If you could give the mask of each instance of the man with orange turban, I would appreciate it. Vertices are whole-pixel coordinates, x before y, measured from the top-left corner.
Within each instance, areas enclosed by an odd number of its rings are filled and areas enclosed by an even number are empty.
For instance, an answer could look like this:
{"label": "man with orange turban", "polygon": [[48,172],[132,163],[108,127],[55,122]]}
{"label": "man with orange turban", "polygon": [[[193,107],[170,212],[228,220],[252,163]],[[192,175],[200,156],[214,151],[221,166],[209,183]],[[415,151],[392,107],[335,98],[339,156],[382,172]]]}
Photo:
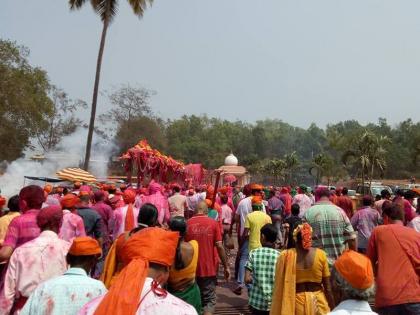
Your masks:
{"label": "man with orange turban", "polygon": [[68,264],[70,268],[61,276],[48,280],[37,287],[28,300],[20,315],[42,315],[47,314],[51,315],[72,314],[77,314],[84,305],[93,299],[106,293],[107,291],[103,283],[88,276],[102,253],[100,245],[95,239],[88,237],[79,237],[74,239],[66,258]]}
{"label": "man with orange turban", "polygon": [[[238,286],[233,292],[238,295],[241,295],[244,282],[245,270],[245,266],[248,260],[249,250],[249,242],[248,237],[244,237],[245,227],[245,223],[247,215],[253,212],[252,200],[255,195],[261,197],[262,193],[263,186],[258,184],[251,184],[246,188],[250,190],[251,194],[247,197],[241,200],[238,205],[237,209],[235,213],[235,217],[234,221],[239,225],[239,231],[238,240],[239,245],[238,258],[239,262],[238,265],[237,280]],[[261,201],[261,211],[265,213],[266,211],[265,206]],[[259,236],[259,230],[258,233]]]}
{"label": "man with orange turban", "polygon": [[86,236],[85,228],[83,220],[80,216],[75,213],[76,207],[80,201],[78,197],[73,194],[69,193],[64,196],[61,200],[61,205],[63,209],[63,223],[60,229],[59,235],[61,239],[71,242],[75,237]]}
{"label": "man with orange turban", "polygon": [[107,294],[95,299],[83,307],[79,314],[88,315],[104,315],[108,314],[119,315],[131,315],[140,314],[145,315],[152,314],[193,315],[197,314],[194,308],[190,305],[170,294],[162,288],[169,276],[169,271],[175,259],[176,250],[180,234],[153,227],[144,229],[134,234],[123,246],[121,255],[124,262],[125,266],[111,287]]}
{"label": "man with orange turban", "polygon": [[37,285],[51,278],[61,275],[67,268],[66,257],[70,244],[63,240],[59,239],[58,232],[62,222],[63,214],[62,210],[60,206],[52,206],[40,210],[36,219],[38,225],[41,233],[38,237],[24,244],[15,250],[11,256],[5,277],[4,286],[0,296],[1,314],[18,314]]}
{"label": "man with orange turban", "polygon": [[123,194],[123,198],[125,205],[122,207],[116,209],[114,213],[115,216],[114,221],[115,221],[113,231],[113,238],[116,239],[120,235],[125,232],[129,232],[130,231],[138,226],[137,222],[137,218],[139,213],[139,209],[134,205],[136,197],[136,192],[131,189],[126,189]]}
{"label": "man with orange turban", "polygon": [[376,314],[371,309],[368,300],[374,296],[375,290],[374,278],[372,265],[369,259],[365,256],[352,250],[347,250],[335,261],[331,273],[332,290],[335,296],[335,301],[338,306],[328,314],[338,315],[341,314],[356,314],[371,315]]}

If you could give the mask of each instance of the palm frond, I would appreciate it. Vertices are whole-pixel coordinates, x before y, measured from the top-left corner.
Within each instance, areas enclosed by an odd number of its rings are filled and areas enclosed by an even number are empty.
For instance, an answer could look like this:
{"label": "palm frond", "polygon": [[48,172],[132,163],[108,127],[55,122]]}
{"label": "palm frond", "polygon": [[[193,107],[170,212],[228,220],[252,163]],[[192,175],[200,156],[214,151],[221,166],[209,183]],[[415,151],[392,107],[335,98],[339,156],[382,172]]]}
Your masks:
{"label": "palm frond", "polygon": [[69,0],[69,5],[71,10],[73,10],[80,9],[84,4],[87,0]]}
{"label": "palm frond", "polygon": [[147,5],[151,6],[153,2],[153,0],[128,0],[129,3],[132,8],[133,11],[137,16],[142,17],[144,13],[144,12],[147,8]]}
{"label": "palm frond", "polygon": [[96,13],[100,16],[102,21],[105,22],[103,21],[111,22],[117,13],[118,1],[116,0],[90,0],[92,7]]}

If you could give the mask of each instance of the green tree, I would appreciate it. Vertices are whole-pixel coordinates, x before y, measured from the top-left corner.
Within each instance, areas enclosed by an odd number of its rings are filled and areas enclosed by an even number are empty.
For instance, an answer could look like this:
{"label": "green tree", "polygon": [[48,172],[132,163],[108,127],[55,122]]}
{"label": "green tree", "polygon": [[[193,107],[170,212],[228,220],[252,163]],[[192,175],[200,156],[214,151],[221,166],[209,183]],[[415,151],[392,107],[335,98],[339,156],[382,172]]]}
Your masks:
{"label": "green tree", "polygon": [[285,167],[285,182],[291,185],[294,179],[293,174],[294,176],[294,172],[299,165],[299,160],[295,151],[294,151],[289,154],[285,154],[283,158],[284,163]]}
{"label": "green tree", "polygon": [[354,144],[353,147],[345,152],[342,157],[343,164],[347,165],[352,162],[359,170],[363,188],[365,183],[365,179],[369,177],[369,183],[370,187],[374,176],[375,170],[379,170],[381,175],[385,172],[386,164],[385,153],[386,155],[385,145],[389,143],[389,139],[385,136],[378,136],[371,131],[365,130]]}
{"label": "green tree", "polygon": [[36,131],[35,136],[37,142],[43,150],[45,152],[54,149],[63,137],[75,132],[78,127],[82,126],[82,120],[75,116],[76,111],[87,108],[86,103],[80,100],[72,101],[63,90],[51,85],[50,96],[52,103],[52,110],[44,115],[46,122],[43,127]]}
{"label": "green tree", "polygon": [[48,95],[50,87],[49,81],[46,72],[37,67],[33,67],[28,63],[29,50],[10,41],[0,39],[0,136],[0,143],[2,143],[2,149],[0,152],[0,160],[12,161],[21,156],[24,149],[30,145],[31,136],[39,130],[49,125],[46,118],[52,111],[52,103]]}
{"label": "green tree", "polygon": [[[88,170],[91,151],[92,141],[95,125],[96,111],[100,77],[101,67],[107,31],[110,24],[114,18],[117,12],[118,0],[91,0],[90,2],[94,10],[100,17],[103,25],[98,55],[97,60],[95,80],[93,94],[91,110],[86,148],[86,151],[84,163],[84,169]],[[129,3],[135,15],[142,17],[147,5],[152,3],[152,0],[128,0]],[[73,10],[79,9],[88,1],[84,0],[69,0],[70,9]]]}
{"label": "green tree", "polygon": [[318,153],[312,160],[312,165],[309,171],[310,174],[315,177],[315,179],[316,185],[320,184],[321,181],[324,176],[327,177],[327,184],[329,187],[331,178],[333,176],[334,162],[331,156],[328,155],[323,153]]}

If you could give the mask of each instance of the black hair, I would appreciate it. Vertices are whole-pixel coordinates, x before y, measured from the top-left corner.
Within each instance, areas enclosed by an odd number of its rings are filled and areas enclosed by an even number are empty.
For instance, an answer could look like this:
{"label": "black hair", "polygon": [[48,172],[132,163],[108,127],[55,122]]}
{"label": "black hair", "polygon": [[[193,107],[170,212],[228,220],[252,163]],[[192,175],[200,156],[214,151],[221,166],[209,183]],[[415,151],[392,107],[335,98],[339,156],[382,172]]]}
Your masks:
{"label": "black hair", "polygon": [[90,200],[90,196],[88,195],[83,195],[79,196],[80,201],[85,202],[89,202]]}
{"label": "black hair", "polygon": [[381,197],[384,199],[391,196],[390,192],[388,190],[384,189],[381,191]]}
{"label": "black hair", "polygon": [[368,195],[365,195],[362,199],[362,205],[366,207],[368,206],[372,206],[373,202],[373,200],[372,196]]}
{"label": "black hair", "polygon": [[185,235],[187,228],[187,226],[185,218],[181,216],[175,216],[170,219],[169,223],[169,227],[171,231],[175,231],[179,232],[180,236],[177,247],[176,251],[175,262],[175,269],[178,270],[185,268],[185,263],[183,262],[181,248],[181,244]]}
{"label": "black hair", "polygon": [[342,194],[345,195],[349,194],[348,193],[348,188],[346,187],[345,186],[342,190]]}
{"label": "black hair", "polygon": [[180,187],[178,186],[174,186],[173,189],[174,192],[179,193],[180,191]]}
{"label": "black hair", "polygon": [[100,255],[83,255],[79,256],[73,255],[68,253],[66,257],[67,264],[71,266],[85,266],[90,263],[97,258],[95,257]]}
{"label": "black hair", "polygon": [[395,221],[395,220],[399,220],[403,221],[405,216],[404,213],[404,211],[401,205],[397,203],[393,203],[392,205],[383,209],[383,214],[387,216],[392,220]]}
{"label": "black hair", "polygon": [[416,195],[416,193],[414,191],[410,190],[408,191],[406,191],[404,195],[404,198],[408,200],[410,199],[414,199]]}
{"label": "black hair", "polygon": [[155,205],[154,205],[150,203],[145,203],[140,209],[139,211],[137,223],[146,225],[149,227],[153,227],[157,225],[158,215],[158,211]]}
{"label": "black hair", "polygon": [[228,202],[228,196],[226,195],[221,195],[220,197],[222,205],[223,204],[227,204]]}
{"label": "black hair", "polygon": [[318,192],[318,193],[319,198],[325,197],[329,198],[331,196],[331,192],[332,191],[328,190],[328,188],[321,188]]}
{"label": "black hair", "polygon": [[297,203],[293,204],[292,203],[291,209],[291,213],[296,216],[299,215],[300,211],[300,207],[299,204],[295,204]]}
{"label": "black hair", "polygon": [[67,193],[68,195],[69,189],[66,187],[64,187],[63,191],[63,195],[64,197]]}
{"label": "black hair", "polygon": [[272,224],[265,224],[261,229],[261,234],[265,236],[266,241],[273,243],[277,240],[278,232],[277,228]]}
{"label": "black hair", "polygon": [[17,195],[13,195],[9,200],[7,206],[11,212],[18,212],[20,211],[19,202],[19,196]]}

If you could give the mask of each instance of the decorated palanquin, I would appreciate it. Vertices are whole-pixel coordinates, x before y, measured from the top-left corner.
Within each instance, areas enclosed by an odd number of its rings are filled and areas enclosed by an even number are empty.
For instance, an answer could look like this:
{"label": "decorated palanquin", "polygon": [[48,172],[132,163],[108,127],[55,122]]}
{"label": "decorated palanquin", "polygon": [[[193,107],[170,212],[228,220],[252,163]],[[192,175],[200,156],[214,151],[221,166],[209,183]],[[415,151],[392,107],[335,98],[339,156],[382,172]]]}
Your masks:
{"label": "decorated palanquin", "polygon": [[186,174],[185,169],[185,165],[169,156],[164,155],[159,151],[151,147],[146,140],[141,140],[138,144],[131,148],[119,158],[125,161],[125,169],[127,173],[127,179],[130,184],[132,182],[132,178],[134,171],[137,178],[137,184],[140,186],[144,179],[147,177],[163,183],[175,182],[184,182]]}

